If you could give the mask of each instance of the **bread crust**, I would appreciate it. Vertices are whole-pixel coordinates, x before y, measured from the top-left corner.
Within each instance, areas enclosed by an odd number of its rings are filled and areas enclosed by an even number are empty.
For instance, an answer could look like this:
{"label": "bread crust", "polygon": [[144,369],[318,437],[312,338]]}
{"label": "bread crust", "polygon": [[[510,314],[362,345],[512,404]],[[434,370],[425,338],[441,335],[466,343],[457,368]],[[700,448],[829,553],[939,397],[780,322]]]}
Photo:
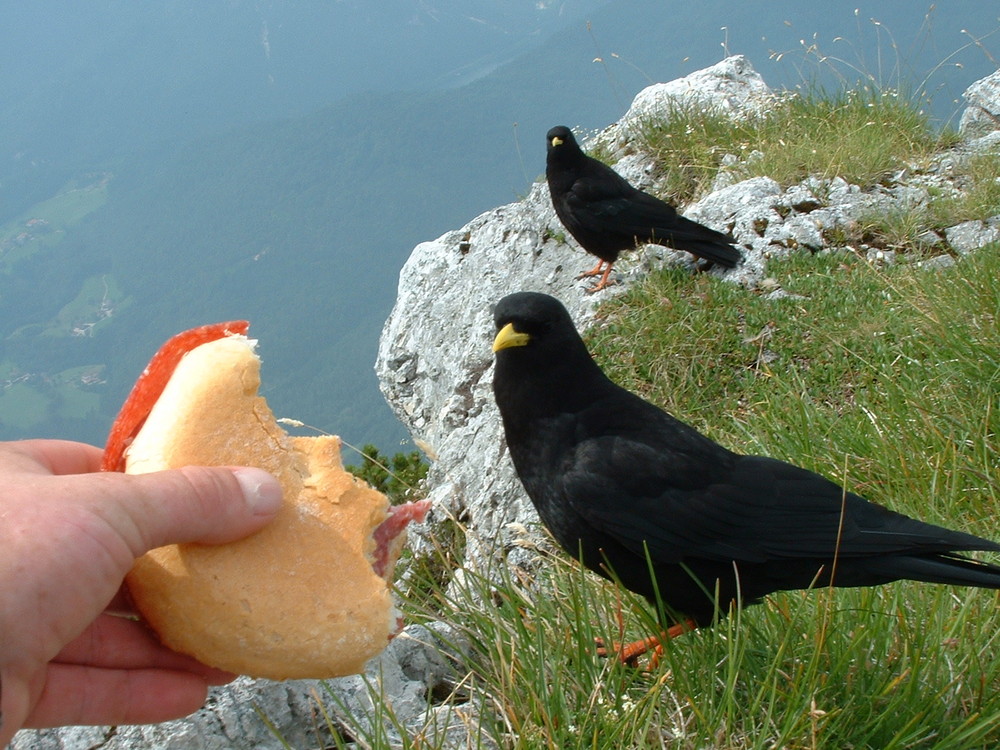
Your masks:
{"label": "bread crust", "polygon": [[156,549],[137,560],[126,581],[137,609],[166,645],[211,666],[236,673],[278,679],[334,677],[362,672],[365,662],[383,649],[397,628],[397,615],[387,583],[372,570],[373,532],[387,517],[388,499],[342,469],[339,437],[291,437],[279,426],[264,399],[258,396],[260,361],[244,336],[231,336],[195,348],[183,358],[127,453],[126,472],[141,473],[189,465],[254,465],[273,473],[283,485],[285,502],[273,523],[248,538],[224,545],[181,544]]}

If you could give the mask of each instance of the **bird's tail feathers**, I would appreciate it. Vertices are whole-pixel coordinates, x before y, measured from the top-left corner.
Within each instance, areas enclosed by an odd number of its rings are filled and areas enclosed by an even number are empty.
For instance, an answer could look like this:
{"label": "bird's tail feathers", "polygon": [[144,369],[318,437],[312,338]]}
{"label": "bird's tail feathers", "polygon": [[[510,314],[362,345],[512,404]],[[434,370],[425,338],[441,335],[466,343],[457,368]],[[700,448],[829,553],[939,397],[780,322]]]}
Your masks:
{"label": "bird's tail feathers", "polygon": [[720,241],[689,240],[677,246],[702,258],[727,268],[734,268],[742,258],[741,253],[733,246]]}
{"label": "bird's tail feathers", "polygon": [[941,584],[971,586],[994,589],[1000,589],[1000,566],[978,561],[955,554],[940,554],[921,556],[886,556],[872,561],[868,568],[872,572],[883,573],[891,579],[908,579]]}

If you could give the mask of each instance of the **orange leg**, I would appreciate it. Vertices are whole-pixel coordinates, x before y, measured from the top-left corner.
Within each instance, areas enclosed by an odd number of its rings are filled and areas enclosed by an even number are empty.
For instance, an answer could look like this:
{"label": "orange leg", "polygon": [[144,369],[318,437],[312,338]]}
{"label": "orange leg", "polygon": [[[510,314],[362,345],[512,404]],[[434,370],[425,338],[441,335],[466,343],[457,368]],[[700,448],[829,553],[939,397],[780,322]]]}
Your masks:
{"label": "orange leg", "polygon": [[609,280],[609,277],[612,270],[613,264],[608,263],[600,280],[593,286],[586,290],[587,293],[594,293],[603,289],[613,284],[614,282]]}
{"label": "orange leg", "polygon": [[[632,642],[613,645],[611,651],[616,652],[620,663],[632,666],[637,666],[639,657],[651,651],[653,652],[650,658],[648,668],[653,669],[658,663],[659,659],[663,652],[663,643],[697,627],[693,620],[686,620],[683,622],[672,626],[658,636],[652,636]],[[607,658],[609,651],[600,639],[595,639],[597,643],[597,655]]]}
{"label": "orange leg", "polygon": [[599,260],[596,266],[592,270],[588,271],[582,273],[576,277],[577,280],[590,277],[596,276],[602,273],[605,262],[604,260]]}

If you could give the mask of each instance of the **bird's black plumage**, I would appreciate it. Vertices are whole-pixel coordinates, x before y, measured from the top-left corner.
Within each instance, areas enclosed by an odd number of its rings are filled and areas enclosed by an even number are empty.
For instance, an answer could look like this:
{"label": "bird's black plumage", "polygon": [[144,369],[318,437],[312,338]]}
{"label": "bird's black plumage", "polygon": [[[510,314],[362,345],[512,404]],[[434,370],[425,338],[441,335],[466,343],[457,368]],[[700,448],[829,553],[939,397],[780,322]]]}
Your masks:
{"label": "bird's black plumage", "polygon": [[[608,576],[607,565],[625,586],[653,600],[656,590],[667,608],[705,626],[714,617],[716,585],[722,612],[735,599],[749,604],[772,592],[820,585],[865,586],[906,579],[1000,589],[1000,568],[955,554],[973,550],[1000,551],[997,543],[915,520],[870,502],[815,473],[775,459],[735,454],[608,379],[593,361],[562,303],[544,294],[519,293],[504,297],[494,309],[497,333],[494,390],[514,466],[541,519],[564,549],[595,571]],[[657,577],[654,589],[646,553]]]}
{"label": "bird's black plumage", "polygon": [[725,267],[733,267],[742,259],[732,237],[681,216],[672,206],[634,187],[607,165],[583,153],[570,130],[562,125],[548,131],[546,177],[556,214],[567,230],[586,251],[602,260],[589,275],[597,275],[605,262],[608,268],[597,287],[602,289],[613,264],[621,251],[635,247],[639,243],[656,243],[683,250]]}

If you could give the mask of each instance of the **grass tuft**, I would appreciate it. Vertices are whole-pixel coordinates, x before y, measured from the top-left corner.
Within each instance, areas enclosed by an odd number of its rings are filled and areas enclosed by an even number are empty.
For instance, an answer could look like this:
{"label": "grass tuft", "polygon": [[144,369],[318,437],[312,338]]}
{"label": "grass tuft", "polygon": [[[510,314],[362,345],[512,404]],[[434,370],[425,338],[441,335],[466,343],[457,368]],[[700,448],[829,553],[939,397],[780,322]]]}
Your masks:
{"label": "grass tuft", "polygon": [[985,220],[1000,214],[1000,153],[983,153],[971,157],[961,168],[960,182],[964,191],[956,195],[945,195],[932,202],[931,209],[933,222],[936,226],[945,227],[969,220]]}
{"label": "grass tuft", "polygon": [[666,118],[644,123],[639,138],[640,147],[653,154],[664,176],[664,198],[684,202],[706,191],[723,164],[739,179],[767,176],[787,187],[809,176],[824,178],[840,177],[864,188],[875,186],[911,162],[926,162],[937,150],[955,144],[956,136],[950,131],[936,131],[916,102],[894,91],[863,87],[831,93],[820,89],[786,93],[766,115],[736,121],[726,115],[677,106]]}

